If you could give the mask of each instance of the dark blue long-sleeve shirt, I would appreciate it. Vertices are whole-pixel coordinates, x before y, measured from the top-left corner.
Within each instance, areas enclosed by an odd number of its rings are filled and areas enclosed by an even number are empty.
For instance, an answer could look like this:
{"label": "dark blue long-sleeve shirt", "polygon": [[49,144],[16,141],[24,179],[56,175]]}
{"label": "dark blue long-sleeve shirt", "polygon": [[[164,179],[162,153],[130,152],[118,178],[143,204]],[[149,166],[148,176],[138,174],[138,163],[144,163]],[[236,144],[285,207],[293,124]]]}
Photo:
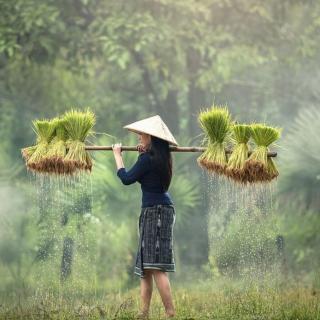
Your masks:
{"label": "dark blue long-sleeve shirt", "polygon": [[124,167],[117,170],[117,175],[121,180],[123,184],[128,185],[138,182],[141,184],[142,196],[142,203],[141,207],[145,207],[150,206],[157,204],[173,204],[172,200],[169,193],[163,189],[160,179],[159,173],[155,171],[152,165],[150,153],[148,151],[143,153],[139,154],[138,158],[136,162],[131,169],[127,171]]}

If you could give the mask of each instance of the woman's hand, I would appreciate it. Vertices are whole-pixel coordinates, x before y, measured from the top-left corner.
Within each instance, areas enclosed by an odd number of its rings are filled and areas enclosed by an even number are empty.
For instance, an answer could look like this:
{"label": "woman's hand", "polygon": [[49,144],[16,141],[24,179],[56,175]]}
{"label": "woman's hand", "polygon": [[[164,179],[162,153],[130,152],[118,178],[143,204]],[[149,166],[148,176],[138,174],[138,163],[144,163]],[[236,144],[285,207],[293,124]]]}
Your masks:
{"label": "woman's hand", "polygon": [[137,147],[137,151],[138,149],[139,153],[142,153],[146,151],[146,149],[142,144],[138,144]]}
{"label": "woman's hand", "polygon": [[122,156],[121,155],[121,153],[122,143],[115,143],[117,144],[112,144],[112,146],[113,152],[115,156],[118,155]]}
{"label": "woman's hand", "polygon": [[114,156],[116,162],[117,170],[121,169],[119,168],[124,168],[124,165],[121,153],[121,148],[122,144],[120,143],[115,143],[117,144],[112,144],[112,148]]}

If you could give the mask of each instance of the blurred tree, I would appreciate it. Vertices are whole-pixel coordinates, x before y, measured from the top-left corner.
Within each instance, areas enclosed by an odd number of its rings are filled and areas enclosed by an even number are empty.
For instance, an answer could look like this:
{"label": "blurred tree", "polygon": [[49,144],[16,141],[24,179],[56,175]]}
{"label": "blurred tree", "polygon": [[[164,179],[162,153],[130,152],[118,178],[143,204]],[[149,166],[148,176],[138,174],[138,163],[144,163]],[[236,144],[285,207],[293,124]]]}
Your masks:
{"label": "blurred tree", "polygon": [[[109,78],[105,88],[110,93],[116,88],[130,97],[139,110],[138,105],[144,105],[144,112],[161,114],[177,134],[182,129],[187,129],[190,136],[194,137],[199,130],[195,118],[200,106],[210,105],[214,97],[225,102],[223,91],[232,87],[251,99],[259,108],[255,110],[255,105],[249,106],[258,116],[260,106],[270,104],[269,95],[274,95],[276,108],[283,108],[277,99],[287,88],[285,84],[290,75],[286,73],[286,69],[299,70],[305,60],[315,57],[319,48],[319,4],[314,2],[284,1],[280,3],[275,0],[267,3],[260,0],[245,1],[241,0],[230,2],[219,0],[204,1],[200,3],[194,0],[182,1],[141,0],[130,3],[119,1],[59,1],[43,3],[38,0],[18,1],[1,1],[2,23],[1,33],[2,45],[1,50],[5,66],[8,61],[22,57],[23,61],[52,62],[56,59],[62,59],[67,62],[66,68],[72,67],[75,72],[83,71],[88,75],[108,74]],[[181,129],[178,121],[186,110],[187,127]],[[240,106],[236,104],[237,110],[248,111],[248,101]],[[131,120],[134,115],[129,113],[124,121]],[[271,77],[263,79],[266,69]],[[282,68],[280,76],[273,72]]]}
{"label": "blurred tree", "polygon": [[320,147],[320,130],[317,124],[320,123],[320,110],[315,106],[306,110],[301,110],[289,129],[286,137],[282,145],[280,165],[281,165],[281,175],[279,181],[279,186],[282,203],[289,209],[303,213],[309,210],[319,213],[320,205],[320,155],[319,151]]}

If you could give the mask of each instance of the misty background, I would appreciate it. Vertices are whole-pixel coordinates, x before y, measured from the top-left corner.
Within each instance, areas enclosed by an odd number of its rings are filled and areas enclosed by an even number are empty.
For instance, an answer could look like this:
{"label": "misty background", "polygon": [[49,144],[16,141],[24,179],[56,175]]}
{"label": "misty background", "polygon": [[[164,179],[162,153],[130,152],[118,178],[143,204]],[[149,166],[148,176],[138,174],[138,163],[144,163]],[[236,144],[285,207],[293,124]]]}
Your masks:
{"label": "misty background", "polygon": [[[0,0],[0,277],[1,294],[39,286],[38,267],[47,278],[58,279],[61,258],[63,254],[63,237],[52,226],[60,223],[60,207],[54,204],[77,200],[82,203],[70,207],[75,221],[84,221],[82,233],[71,223],[67,235],[80,243],[85,234],[83,257],[75,261],[70,271],[81,280],[93,276],[95,290],[121,291],[139,285],[139,278],[133,274],[134,260],[138,242],[137,227],[141,201],[140,185],[123,186],[117,175],[112,151],[94,151],[94,173],[71,192],[73,184],[58,188],[54,181],[46,181],[27,172],[19,150],[36,142],[31,120],[54,117],[71,108],[85,109],[88,105],[97,116],[96,132],[114,135],[114,139],[102,134],[90,138],[88,143],[106,146],[120,141],[124,145],[137,145],[137,136],[123,129],[124,125],[157,114],[161,116],[181,146],[199,146],[203,137],[197,118],[201,109],[215,105],[227,105],[237,122],[262,122],[283,128],[282,137],[278,142],[276,163],[281,174],[267,195],[272,197],[272,221],[263,222],[263,230],[254,235],[261,243],[268,239],[264,261],[281,250],[283,273],[302,283],[320,286],[320,193],[320,50],[320,3],[316,1],[284,0],[280,1],[236,0],[150,0],[122,1],[84,0],[78,1]],[[254,255],[252,251],[246,254],[241,245],[256,228],[250,226],[241,234],[238,222],[229,230],[228,242],[214,237],[219,231],[219,217],[229,215],[220,208],[228,208],[235,191],[208,177],[195,162],[200,153],[172,153],[174,176],[169,191],[176,206],[175,245],[176,273],[170,274],[173,283],[190,283],[241,275],[237,254],[242,252],[244,258]],[[137,152],[123,152],[125,167],[130,168],[136,160]],[[46,265],[54,256],[57,260],[56,273],[48,273]],[[38,223],[41,212],[45,214],[42,223]],[[243,210],[247,203],[241,203]]]}

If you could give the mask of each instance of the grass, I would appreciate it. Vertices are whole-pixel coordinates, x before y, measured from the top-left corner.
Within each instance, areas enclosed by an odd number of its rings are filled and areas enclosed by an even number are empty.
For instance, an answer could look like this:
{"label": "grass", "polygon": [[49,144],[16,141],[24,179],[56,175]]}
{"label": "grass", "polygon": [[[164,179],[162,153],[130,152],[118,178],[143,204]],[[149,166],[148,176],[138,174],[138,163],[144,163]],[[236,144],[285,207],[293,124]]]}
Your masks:
{"label": "grass", "polygon": [[[202,287],[189,288],[177,287],[171,285],[174,304],[176,311],[176,316],[172,319],[230,319],[245,320],[249,319],[298,320],[313,320],[320,319],[320,291],[315,289],[300,287],[295,287],[277,290],[269,288],[258,289],[254,288],[243,290],[226,286],[219,289],[211,289],[209,285]],[[52,293],[48,292],[40,297],[23,302],[17,299],[10,307],[2,304],[0,308],[0,319],[134,319],[139,309],[140,300],[138,287],[121,294],[105,294],[84,298],[76,298],[67,294],[62,297],[57,298]],[[164,311],[160,296],[155,286],[154,287],[150,311],[150,319],[163,319]]]}

